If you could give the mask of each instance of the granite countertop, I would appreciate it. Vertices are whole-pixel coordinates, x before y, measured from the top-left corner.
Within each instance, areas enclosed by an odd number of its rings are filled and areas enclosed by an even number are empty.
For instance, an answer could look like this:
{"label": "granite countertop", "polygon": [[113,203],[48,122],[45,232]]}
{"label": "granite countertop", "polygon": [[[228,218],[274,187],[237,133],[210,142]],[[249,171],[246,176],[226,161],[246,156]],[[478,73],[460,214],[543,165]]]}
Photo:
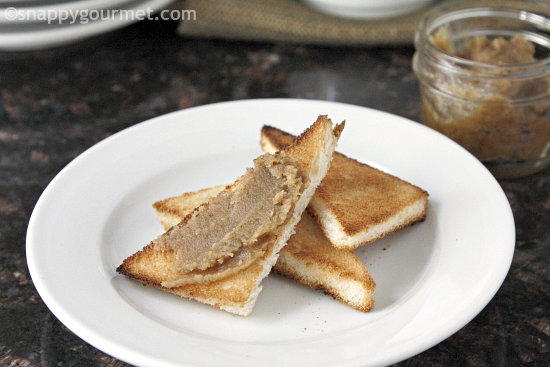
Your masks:
{"label": "granite countertop", "polygon": [[[88,345],[62,325],[48,310],[34,288],[27,269],[25,257],[25,235],[30,214],[40,194],[57,172],[76,156],[100,140],[135,123],[172,111],[212,102],[261,97],[291,97],[333,100],[377,108],[416,120],[420,118],[419,91],[411,66],[412,48],[332,48],[291,45],[181,39],[174,35],[175,24],[149,21],[72,46],[40,52],[9,54],[0,54],[0,366],[127,366],[121,362]],[[516,250],[511,269],[501,289],[485,309],[470,323],[454,335],[433,348],[398,365],[409,366],[550,366],[550,168],[542,172],[528,178],[500,181],[514,212],[517,234]]]}

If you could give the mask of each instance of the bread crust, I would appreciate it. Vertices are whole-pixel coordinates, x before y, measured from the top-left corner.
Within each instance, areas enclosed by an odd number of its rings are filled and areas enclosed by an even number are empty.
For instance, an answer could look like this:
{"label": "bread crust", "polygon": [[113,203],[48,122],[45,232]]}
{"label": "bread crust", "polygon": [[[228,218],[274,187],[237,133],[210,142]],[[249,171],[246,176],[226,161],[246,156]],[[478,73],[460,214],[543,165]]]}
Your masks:
{"label": "bread crust", "polygon": [[[144,284],[187,298],[191,298],[203,303],[218,307],[223,306],[232,307],[236,309],[243,308],[248,300],[255,285],[255,280],[262,270],[258,263],[253,264],[241,272],[223,279],[206,284],[190,284],[174,288],[165,288],[161,284],[175,264],[175,257],[172,250],[160,250],[149,245],[124,260],[122,264],[117,268],[117,272],[132,278]],[[223,291],[223,299],[217,299],[217,294]],[[273,249],[271,248],[271,253],[265,253],[263,260],[271,254]]]}

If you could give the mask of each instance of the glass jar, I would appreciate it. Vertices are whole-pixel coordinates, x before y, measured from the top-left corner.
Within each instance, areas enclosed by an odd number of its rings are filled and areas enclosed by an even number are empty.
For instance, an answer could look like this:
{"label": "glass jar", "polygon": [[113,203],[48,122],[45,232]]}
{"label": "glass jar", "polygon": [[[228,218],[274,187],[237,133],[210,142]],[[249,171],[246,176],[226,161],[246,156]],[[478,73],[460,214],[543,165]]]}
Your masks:
{"label": "glass jar", "polygon": [[424,123],[448,136],[463,146],[479,159],[499,178],[521,177],[539,171],[550,164],[550,37],[550,20],[542,7],[537,6],[536,2],[521,1],[519,6],[478,7],[479,1],[472,7],[472,1],[451,1],[436,8],[422,19],[416,34],[413,67],[420,83]]}

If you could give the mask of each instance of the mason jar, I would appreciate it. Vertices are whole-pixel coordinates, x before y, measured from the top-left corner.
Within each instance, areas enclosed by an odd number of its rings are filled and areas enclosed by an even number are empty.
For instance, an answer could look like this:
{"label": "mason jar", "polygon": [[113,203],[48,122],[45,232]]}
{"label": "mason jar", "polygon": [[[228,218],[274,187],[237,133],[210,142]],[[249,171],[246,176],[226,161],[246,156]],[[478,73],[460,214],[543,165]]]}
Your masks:
{"label": "mason jar", "polygon": [[515,2],[502,1],[503,6],[473,6],[471,1],[454,1],[439,6],[423,18],[416,33],[413,67],[420,83],[424,123],[459,143],[479,159],[499,178],[521,177],[539,171],[550,164],[550,20],[545,10],[534,2],[522,1],[519,6],[513,6]]}

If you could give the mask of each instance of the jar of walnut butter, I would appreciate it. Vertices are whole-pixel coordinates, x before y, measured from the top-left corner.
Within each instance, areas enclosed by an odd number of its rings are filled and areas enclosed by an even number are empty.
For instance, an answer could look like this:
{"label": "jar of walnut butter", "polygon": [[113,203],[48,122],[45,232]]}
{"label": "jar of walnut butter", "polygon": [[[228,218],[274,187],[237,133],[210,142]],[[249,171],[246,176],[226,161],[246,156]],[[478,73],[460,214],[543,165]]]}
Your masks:
{"label": "jar of walnut butter", "polygon": [[544,10],[534,2],[524,0],[514,7],[514,1],[500,1],[498,7],[471,7],[472,1],[452,1],[436,8],[421,20],[415,39],[416,51],[413,62],[413,68],[420,82],[424,123],[453,139],[472,153],[488,167],[496,177],[520,177],[537,172],[550,164],[550,20]]}

